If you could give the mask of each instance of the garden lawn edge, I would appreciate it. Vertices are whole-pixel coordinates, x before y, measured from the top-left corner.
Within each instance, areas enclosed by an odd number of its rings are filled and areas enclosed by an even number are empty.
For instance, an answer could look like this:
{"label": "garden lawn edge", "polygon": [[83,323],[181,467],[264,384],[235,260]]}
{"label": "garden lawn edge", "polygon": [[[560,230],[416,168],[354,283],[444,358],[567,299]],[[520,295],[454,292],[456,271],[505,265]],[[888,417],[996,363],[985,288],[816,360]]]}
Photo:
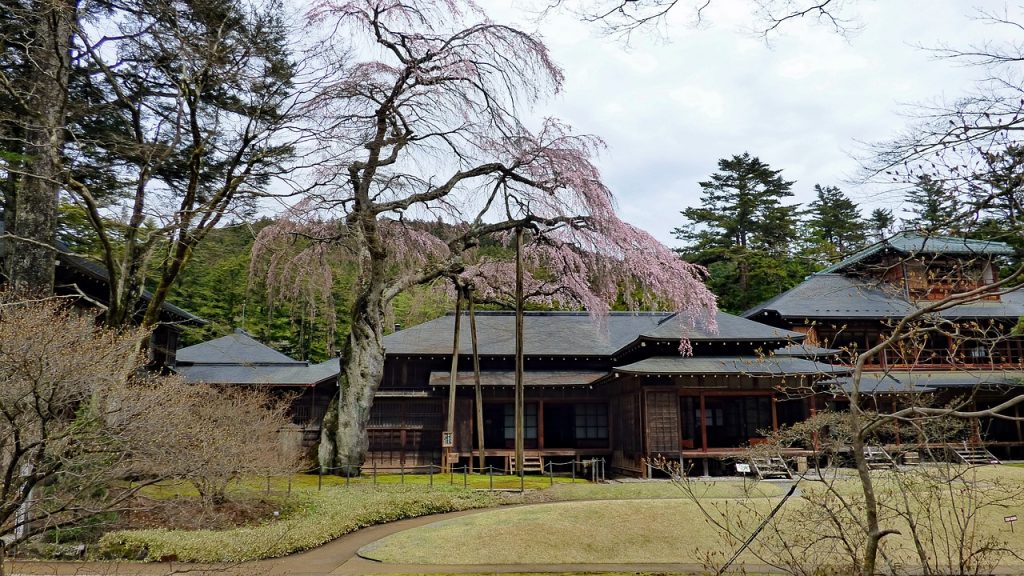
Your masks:
{"label": "garden lawn edge", "polygon": [[370,488],[326,489],[322,492],[292,496],[297,500],[288,513],[279,519],[256,525],[224,530],[178,530],[156,529],[112,531],[100,538],[97,554],[103,558],[154,561],[170,560],[201,563],[241,562],[275,558],[315,548],[360,528],[420,516],[496,506],[507,502],[495,494],[442,487],[427,490],[397,486]]}

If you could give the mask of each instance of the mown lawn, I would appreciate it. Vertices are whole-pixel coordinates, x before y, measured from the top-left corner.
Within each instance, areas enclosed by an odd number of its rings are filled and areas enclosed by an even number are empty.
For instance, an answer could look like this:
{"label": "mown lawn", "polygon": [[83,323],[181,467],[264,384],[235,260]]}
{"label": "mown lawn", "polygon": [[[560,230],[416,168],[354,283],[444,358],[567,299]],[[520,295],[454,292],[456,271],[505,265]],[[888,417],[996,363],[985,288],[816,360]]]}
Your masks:
{"label": "mown lawn", "polygon": [[[525,502],[652,499],[679,499],[683,493],[670,482],[629,482],[618,484],[596,484],[564,477],[528,476],[523,481],[528,493],[518,494],[520,480],[517,476],[460,475],[388,475],[348,479],[334,476],[299,475],[275,478],[253,478],[231,484],[227,495],[234,500],[257,498],[279,502],[280,516],[255,525],[223,530],[125,530],[108,533],[101,540],[98,554],[117,558],[155,560],[174,558],[180,561],[208,562],[241,561],[275,557],[312,548],[364,526],[428,514]],[[776,496],[782,493],[779,486],[766,483],[725,481],[697,483],[699,493],[704,497],[717,499]],[[198,497],[194,487],[185,481],[148,486],[141,491],[143,496],[163,501]],[[492,486],[499,492],[486,491]]]}
{"label": "mown lawn", "polygon": [[[678,487],[665,483],[631,483],[603,486],[557,486],[546,493],[583,501],[554,503],[488,511],[397,533],[364,548],[361,555],[384,562],[430,563],[463,564],[492,563],[702,563],[711,555],[722,559],[737,549],[738,542],[725,538],[706,522],[704,512],[737,528],[738,533],[747,534],[761,517],[777,503],[783,487],[778,484],[727,482],[694,483],[694,491],[704,503],[704,511],[692,500],[664,498]],[[1011,550],[1024,550],[1024,529],[1013,532],[1002,521],[1004,515],[1024,513],[1024,500],[982,510],[979,515],[977,541],[990,538]],[[969,471],[973,478],[982,483],[1009,482],[1024,487],[1024,468],[992,466]],[[887,521],[902,529],[903,534],[887,537],[884,548],[891,557],[905,563],[917,563],[907,528],[890,516]],[[801,523],[806,517],[798,513],[808,503],[797,497],[788,502],[778,517],[782,534],[806,533],[810,528]],[[859,482],[843,474],[836,484],[843,496],[855,499],[860,492]],[[875,472],[877,493],[884,499],[894,484],[893,472]],[[805,496],[824,489],[820,482],[804,482],[800,486]],[[941,506],[962,506],[954,489],[943,497],[949,500]],[[753,554],[745,553],[740,559],[757,563]],[[819,560],[826,563],[831,559],[825,554]]]}

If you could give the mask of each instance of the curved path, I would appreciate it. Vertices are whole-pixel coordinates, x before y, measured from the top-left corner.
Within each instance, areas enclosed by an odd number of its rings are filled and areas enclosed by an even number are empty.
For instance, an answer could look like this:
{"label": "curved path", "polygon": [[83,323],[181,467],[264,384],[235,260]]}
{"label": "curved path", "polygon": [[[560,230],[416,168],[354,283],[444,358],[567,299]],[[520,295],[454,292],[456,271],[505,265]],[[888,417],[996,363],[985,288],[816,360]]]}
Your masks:
{"label": "curved path", "polygon": [[[366,574],[426,574],[556,572],[619,572],[700,573],[704,571],[699,564],[499,564],[460,564],[456,565],[383,563],[359,557],[358,551],[363,547],[387,536],[409,529],[428,525],[443,520],[509,507],[502,506],[426,516],[363,528],[311,550],[275,559],[242,564],[230,567],[179,563],[126,563],[29,561],[13,562],[11,574],[66,576],[161,576],[170,574],[251,576],[356,576]],[[747,572],[770,573],[776,571],[766,566],[746,565]]]}
{"label": "curved path", "polygon": [[[385,537],[408,529],[421,527],[443,520],[509,507],[503,506],[427,516],[364,528],[344,536],[312,550],[280,558],[226,567],[178,563],[127,563],[22,561],[13,563],[11,574],[66,576],[163,576],[171,574],[238,576],[354,576],[366,574],[429,574],[555,572],[577,572],[676,573],[687,574],[704,572],[701,565],[680,563],[582,564],[460,564],[456,565],[383,563],[359,557],[358,551],[363,547]],[[754,564],[739,565],[735,568],[755,573],[778,573],[773,567]],[[1020,567],[1000,567],[997,572],[1003,574],[1020,574]]]}

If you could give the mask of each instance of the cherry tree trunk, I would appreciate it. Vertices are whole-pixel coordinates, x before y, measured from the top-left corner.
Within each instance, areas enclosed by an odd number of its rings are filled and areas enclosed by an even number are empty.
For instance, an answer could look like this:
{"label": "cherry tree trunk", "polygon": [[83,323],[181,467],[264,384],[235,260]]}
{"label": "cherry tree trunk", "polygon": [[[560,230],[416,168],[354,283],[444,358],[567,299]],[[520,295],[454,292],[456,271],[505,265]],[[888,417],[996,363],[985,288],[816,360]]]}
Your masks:
{"label": "cherry tree trunk", "polygon": [[[369,448],[367,429],[374,396],[383,377],[385,352],[383,344],[387,281],[383,252],[376,237],[369,235],[368,248],[363,255],[365,269],[361,275],[360,288],[353,306],[350,333],[341,353],[341,370],[338,381],[338,393],[322,427],[321,442],[318,453],[321,467],[324,471],[353,476],[359,474]],[[363,224],[372,230],[374,222]]]}

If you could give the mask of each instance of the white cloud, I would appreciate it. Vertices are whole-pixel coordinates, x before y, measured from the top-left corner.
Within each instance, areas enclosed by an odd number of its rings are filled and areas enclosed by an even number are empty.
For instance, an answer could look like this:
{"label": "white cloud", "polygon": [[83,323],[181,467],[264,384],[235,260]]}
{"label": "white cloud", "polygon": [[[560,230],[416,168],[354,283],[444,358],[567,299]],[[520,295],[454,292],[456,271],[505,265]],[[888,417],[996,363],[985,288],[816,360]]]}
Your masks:
{"label": "white cloud", "polygon": [[[691,27],[692,14],[674,14],[666,41],[635,36],[629,48],[566,15],[547,18],[539,28],[568,77],[564,93],[536,113],[565,117],[581,131],[600,135],[609,145],[599,161],[625,218],[672,245],[671,229],[682,223],[678,211],[698,201],[699,183],[715,170],[718,159],[749,150],[795,181],[796,201],[809,201],[814,183],[840,184],[857,171],[857,162],[848,155],[860,141],[880,141],[892,136],[907,124],[900,105],[962,94],[981,71],[937,61],[915,46],[965,45],[978,40],[1000,40],[992,34],[1005,32],[969,19],[970,6],[957,0],[918,0],[853,4],[864,30],[848,39],[806,22],[792,22],[769,43],[741,29],[750,25],[750,3],[744,0],[715,0],[701,29]],[[529,22],[529,15],[510,0],[489,0],[484,4],[495,20]],[[891,195],[847,185],[843,186],[864,203],[894,202]]]}

